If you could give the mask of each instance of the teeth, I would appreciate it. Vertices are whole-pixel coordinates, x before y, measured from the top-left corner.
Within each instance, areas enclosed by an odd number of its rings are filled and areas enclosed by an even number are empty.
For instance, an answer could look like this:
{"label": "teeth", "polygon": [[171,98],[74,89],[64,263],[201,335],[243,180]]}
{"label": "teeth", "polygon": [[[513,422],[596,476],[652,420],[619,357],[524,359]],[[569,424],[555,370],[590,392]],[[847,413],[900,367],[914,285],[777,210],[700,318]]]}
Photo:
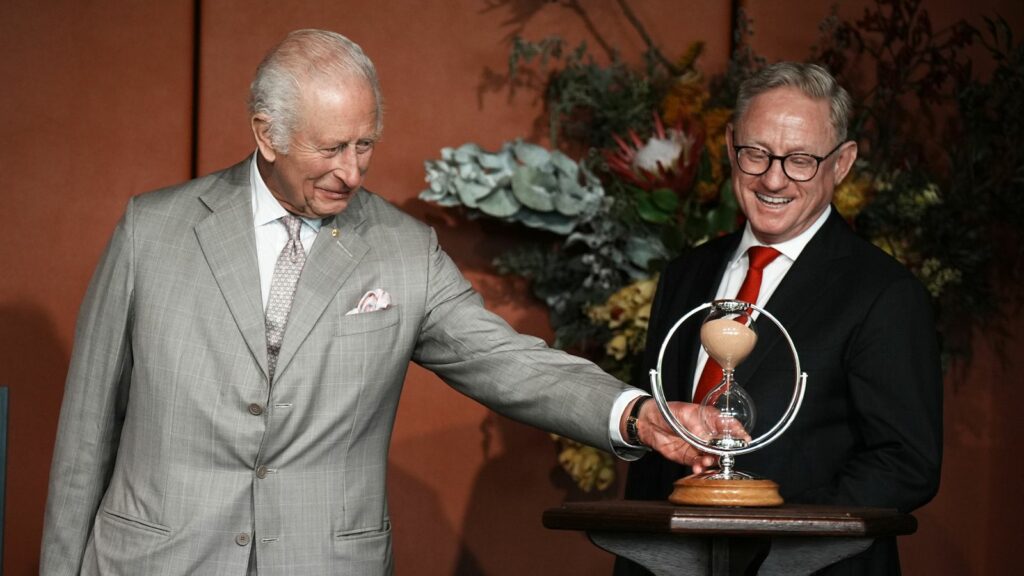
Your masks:
{"label": "teeth", "polygon": [[792,198],[783,198],[779,197],[769,196],[759,193],[755,193],[755,196],[762,202],[772,205],[782,205],[787,204],[792,201]]}

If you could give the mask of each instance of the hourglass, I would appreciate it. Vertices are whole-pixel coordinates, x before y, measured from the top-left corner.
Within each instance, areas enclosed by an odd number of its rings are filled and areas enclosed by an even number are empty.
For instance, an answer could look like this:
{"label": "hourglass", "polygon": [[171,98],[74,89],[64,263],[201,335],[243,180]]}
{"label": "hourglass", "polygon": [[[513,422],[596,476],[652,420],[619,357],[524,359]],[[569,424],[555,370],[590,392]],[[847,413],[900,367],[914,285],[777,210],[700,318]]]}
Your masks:
{"label": "hourglass", "polygon": [[[736,300],[718,300],[695,308],[678,320],[665,337],[658,358],[657,368],[650,373],[653,396],[664,418],[678,435],[703,451],[719,456],[719,467],[678,480],[669,500],[676,504],[732,506],[777,506],[783,503],[776,483],[735,469],[735,456],[761,449],[780,436],[791,424],[801,405],[806,385],[807,374],[801,372],[798,355],[791,339],[781,324],[769,313],[756,305]],[[687,320],[705,309],[709,309],[700,329],[701,342],[708,355],[722,366],[723,376],[721,382],[708,393],[700,404],[699,417],[703,430],[700,436],[682,425],[669,410],[662,383],[662,361],[671,338]],[[756,410],[753,398],[735,378],[735,369],[754,350],[758,340],[756,326],[752,316],[755,311],[762,317],[774,323],[789,346],[795,370],[793,392],[790,402],[781,418],[763,435],[755,438]]]}

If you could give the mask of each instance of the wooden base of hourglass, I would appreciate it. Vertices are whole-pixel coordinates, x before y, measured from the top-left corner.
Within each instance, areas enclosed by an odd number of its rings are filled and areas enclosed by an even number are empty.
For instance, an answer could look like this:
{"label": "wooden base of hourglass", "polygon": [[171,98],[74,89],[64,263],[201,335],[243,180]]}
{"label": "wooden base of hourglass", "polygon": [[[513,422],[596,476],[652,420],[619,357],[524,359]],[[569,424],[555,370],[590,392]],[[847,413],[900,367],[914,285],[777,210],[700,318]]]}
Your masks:
{"label": "wooden base of hourglass", "polygon": [[773,481],[765,479],[732,479],[728,480],[705,478],[695,475],[682,478],[675,482],[675,487],[669,499],[673,504],[682,505],[707,506],[764,507],[771,507],[783,504],[783,500],[778,491],[778,485]]}

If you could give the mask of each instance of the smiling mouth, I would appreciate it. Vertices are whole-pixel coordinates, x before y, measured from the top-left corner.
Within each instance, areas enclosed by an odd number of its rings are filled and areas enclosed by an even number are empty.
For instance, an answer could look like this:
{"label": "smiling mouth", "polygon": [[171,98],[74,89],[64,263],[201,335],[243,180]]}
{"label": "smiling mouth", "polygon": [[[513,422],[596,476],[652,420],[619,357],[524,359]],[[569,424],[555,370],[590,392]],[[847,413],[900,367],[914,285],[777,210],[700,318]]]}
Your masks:
{"label": "smiling mouth", "polygon": [[771,196],[755,192],[754,195],[761,203],[771,206],[783,206],[793,201],[793,198],[786,198]]}

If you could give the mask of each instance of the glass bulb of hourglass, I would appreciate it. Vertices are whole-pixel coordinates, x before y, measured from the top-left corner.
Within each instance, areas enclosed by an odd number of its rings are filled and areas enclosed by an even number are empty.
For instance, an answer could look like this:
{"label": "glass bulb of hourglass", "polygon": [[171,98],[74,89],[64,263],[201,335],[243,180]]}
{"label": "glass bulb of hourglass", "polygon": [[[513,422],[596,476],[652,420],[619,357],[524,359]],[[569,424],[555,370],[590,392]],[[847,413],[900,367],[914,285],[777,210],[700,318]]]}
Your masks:
{"label": "glass bulb of hourglass", "polygon": [[710,436],[709,441],[718,448],[741,448],[746,446],[756,422],[756,410],[752,397],[729,375],[703,399],[699,409],[699,415],[702,423]]}
{"label": "glass bulb of hourglass", "polygon": [[745,446],[756,421],[756,412],[752,397],[734,380],[733,371],[751,352],[757,341],[757,335],[750,320],[748,309],[735,309],[729,305],[738,303],[724,303],[719,307],[714,307],[701,326],[701,342],[707,352],[723,369],[723,378],[720,384],[709,392],[701,402],[699,413],[700,419],[708,433],[710,442],[720,448],[737,448]]}

